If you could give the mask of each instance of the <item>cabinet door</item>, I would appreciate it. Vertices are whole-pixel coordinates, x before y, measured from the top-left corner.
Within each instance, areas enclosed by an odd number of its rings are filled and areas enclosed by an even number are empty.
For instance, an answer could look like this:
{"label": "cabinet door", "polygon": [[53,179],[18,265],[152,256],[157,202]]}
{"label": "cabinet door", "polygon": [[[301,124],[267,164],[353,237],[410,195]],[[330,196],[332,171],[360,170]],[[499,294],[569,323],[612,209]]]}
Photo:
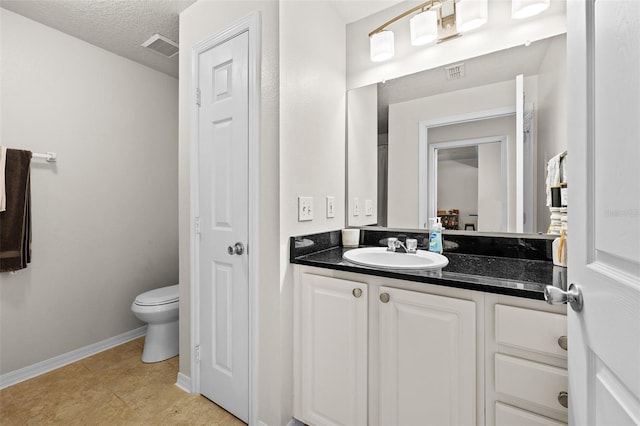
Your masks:
{"label": "cabinet door", "polygon": [[367,421],[367,284],[310,274],[303,274],[302,279],[301,329],[302,333],[301,363],[302,379],[302,412],[305,423],[317,425],[366,425]]}
{"label": "cabinet door", "polygon": [[379,406],[380,412],[380,425],[476,425],[476,347],[475,302],[391,288],[381,287],[379,292],[380,300],[379,316],[380,356],[379,368],[380,388]]}

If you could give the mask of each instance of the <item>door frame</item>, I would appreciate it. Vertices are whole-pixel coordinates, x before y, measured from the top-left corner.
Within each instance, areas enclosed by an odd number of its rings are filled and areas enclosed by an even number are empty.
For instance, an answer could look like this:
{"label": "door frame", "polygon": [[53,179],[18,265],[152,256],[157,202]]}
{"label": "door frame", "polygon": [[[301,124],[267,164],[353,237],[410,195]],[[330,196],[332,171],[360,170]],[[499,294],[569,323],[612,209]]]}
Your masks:
{"label": "door frame", "polygon": [[[428,228],[428,218],[436,216],[435,199],[428,193],[429,187],[429,174],[428,154],[429,150],[428,135],[429,129],[444,126],[511,116],[516,116],[516,105],[503,107],[467,113],[420,121],[419,126],[418,153],[418,190],[419,228]],[[532,177],[524,174],[524,170],[516,170],[516,181],[518,174],[523,174],[524,184],[525,186],[534,184]],[[533,111],[534,107],[533,103],[525,103],[525,110]],[[508,192],[510,193],[511,187],[514,183],[507,182]],[[529,217],[533,218],[533,211],[524,213]],[[527,155],[534,155],[530,152],[524,151],[525,159]],[[528,118],[532,119],[532,115]],[[534,206],[530,206],[532,210]]]}
{"label": "door frame", "polygon": [[199,275],[199,263],[200,257],[197,219],[200,213],[198,175],[199,112],[197,88],[199,80],[199,55],[212,48],[224,43],[245,32],[248,32],[248,158],[249,182],[248,195],[248,240],[246,244],[246,251],[248,256],[249,324],[249,363],[248,367],[249,387],[249,423],[254,424],[257,419],[258,399],[257,395],[258,347],[259,253],[260,194],[259,189],[260,163],[260,107],[261,28],[261,17],[259,11],[255,11],[240,19],[225,29],[193,45],[191,49],[191,83],[189,99],[190,105],[190,212],[190,231],[189,236],[191,252],[190,261],[190,308],[191,389],[191,393],[200,393],[200,364],[198,358],[198,348],[200,344]]}
{"label": "door frame", "polygon": [[501,208],[501,230],[493,232],[507,232],[507,227],[510,210],[509,201],[508,162],[508,139],[506,135],[493,136],[443,142],[433,143],[428,145],[428,175],[429,173],[428,185],[429,203],[435,216],[430,217],[437,217],[437,191],[438,185],[437,162],[437,150],[444,149],[474,146],[490,143],[500,143],[500,148],[501,180],[506,183],[501,190],[502,207]]}

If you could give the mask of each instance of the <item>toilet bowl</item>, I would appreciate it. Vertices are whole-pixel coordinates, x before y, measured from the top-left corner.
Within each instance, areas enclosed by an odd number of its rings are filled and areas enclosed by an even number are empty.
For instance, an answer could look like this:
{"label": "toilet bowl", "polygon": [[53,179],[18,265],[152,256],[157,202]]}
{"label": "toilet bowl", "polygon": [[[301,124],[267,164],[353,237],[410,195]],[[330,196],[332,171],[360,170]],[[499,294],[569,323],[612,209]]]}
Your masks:
{"label": "toilet bowl", "polygon": [[148,323],[142,357],[142,362],[149,363],[162,361],[178,355],[179,350],[178,325],[179,285],[173,285],[145,292],[137,296],[131,307],[132,311],[138,319]]}

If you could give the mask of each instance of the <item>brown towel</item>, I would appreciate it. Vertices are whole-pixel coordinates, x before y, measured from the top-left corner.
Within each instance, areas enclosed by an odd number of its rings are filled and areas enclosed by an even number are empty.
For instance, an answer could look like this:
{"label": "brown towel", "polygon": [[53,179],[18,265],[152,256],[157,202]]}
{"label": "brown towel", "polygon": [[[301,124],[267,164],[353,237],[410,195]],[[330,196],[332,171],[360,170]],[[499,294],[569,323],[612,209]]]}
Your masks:
{"label": "brown towel", "polygon": [[30,248],[31,236],[30,191],[30,164],[32,153],[28,151],[8,149],[6,155],[6,166],[5,170],[6,186],[6,211],[0,213],[0,272],[13,271],[26,268],[31,259],[31,252]]}

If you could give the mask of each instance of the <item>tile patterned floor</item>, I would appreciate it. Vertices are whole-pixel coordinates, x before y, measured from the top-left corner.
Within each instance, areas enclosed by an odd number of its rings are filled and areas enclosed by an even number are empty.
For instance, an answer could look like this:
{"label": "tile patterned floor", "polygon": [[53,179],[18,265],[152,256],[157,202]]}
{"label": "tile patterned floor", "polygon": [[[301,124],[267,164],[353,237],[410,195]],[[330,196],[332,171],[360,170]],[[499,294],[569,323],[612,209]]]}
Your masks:
{"label": "tile patterned floor", "polygon": [[64,425],[221,425],[228,426],[245,425],[241,421],[200,395],[188,394],[175,385],[179,366],[177,357],[159,363],[145,364],[140,361],[144,338],[140,338],[24,382],[0,390],[0,426],[57,424]]}

